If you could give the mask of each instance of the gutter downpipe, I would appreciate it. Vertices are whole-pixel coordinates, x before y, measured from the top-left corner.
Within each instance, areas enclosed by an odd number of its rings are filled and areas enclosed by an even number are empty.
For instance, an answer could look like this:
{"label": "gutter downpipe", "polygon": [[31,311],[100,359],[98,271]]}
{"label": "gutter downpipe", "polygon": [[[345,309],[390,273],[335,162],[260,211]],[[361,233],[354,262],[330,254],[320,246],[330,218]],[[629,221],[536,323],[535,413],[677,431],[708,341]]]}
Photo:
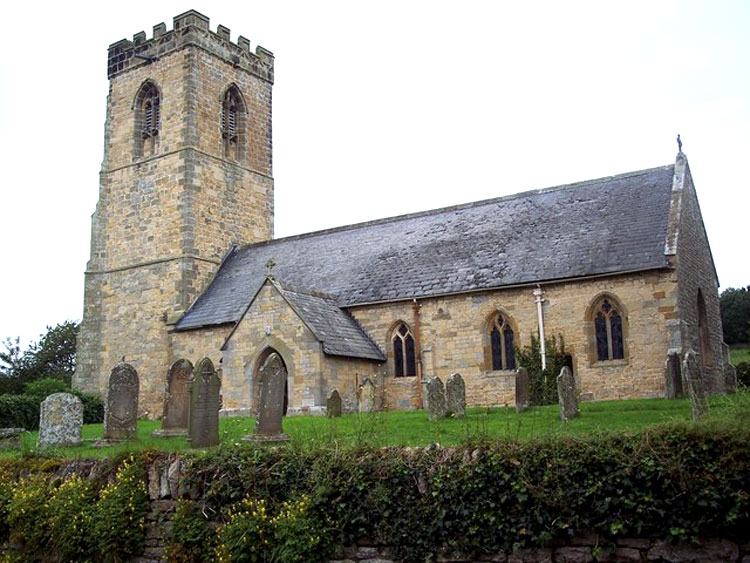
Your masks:
{"label": "gutter downpipe", "polygon": [[540,285],[537,283],[537,288],[533,290],[533,294],[535,297],[535,301],[537,305],[539,331],[541,358],[542,370],[546,370],[546,346],[545,341],[544,320],[543,307],[544,299],[543,297],[544,293]]}
{"label": "gutter downpipe", "polygon": [[417,394],[418,408],[422,409],[422,382],[423,372],[421,348],[420,321],[420,316],[419,314],[420,306],[415,297],[412,305],[414,328],[414,339],[416,360]]}

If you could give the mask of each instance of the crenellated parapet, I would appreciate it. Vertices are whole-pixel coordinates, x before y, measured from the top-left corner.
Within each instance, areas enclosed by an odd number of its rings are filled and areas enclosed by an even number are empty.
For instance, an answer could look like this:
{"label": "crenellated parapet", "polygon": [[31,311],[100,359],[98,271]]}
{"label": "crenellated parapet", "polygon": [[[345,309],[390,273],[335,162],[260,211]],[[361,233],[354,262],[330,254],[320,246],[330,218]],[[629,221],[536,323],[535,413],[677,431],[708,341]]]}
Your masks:
{"label": "crenellated parapet", "polygon": [[219,24],[216,32],[212,32],[209,27],[209,18],[194,10],[190,10],[173,18],[173,30],[167,31],[165,23],[156,24],[153,28],[153,35],[151,39],[147,39],[146,33],[142,31],[135,34],[132,40],[123,39],[110,45],[108,51],[108,63],[107,72],[110,79],[123,72],[152,62],[188,45],[194,45],[211,53],[236,67],[240,67],[264,80],[273,83],[274,73],[274,54],[260,46],[256,46],[255,53],[251,51],[250,42],[246,37],[239,36],[236,43],[231,42],[229,28]]}

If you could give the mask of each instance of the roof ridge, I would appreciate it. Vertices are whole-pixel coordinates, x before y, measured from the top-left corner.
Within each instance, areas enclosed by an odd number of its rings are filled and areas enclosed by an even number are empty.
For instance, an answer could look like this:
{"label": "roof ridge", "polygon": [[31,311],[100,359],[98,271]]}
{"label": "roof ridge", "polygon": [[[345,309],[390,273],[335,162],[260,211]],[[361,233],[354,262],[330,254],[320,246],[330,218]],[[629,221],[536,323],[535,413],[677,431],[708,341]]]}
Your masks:
{"label": "roof ridge", "polygon": [[268,246],[277,243],[309,238],[367,227],[397,222],[405,220],[472,208],[534,195],[539,195],[557,191],[561,191],[598,183],[647,174],[659,170],[666,170],[674,167],[674,163],[660,166],[577,182],[530,190],[482,200],[394,216],[345,225],[258,242],[243,245],[238,248],[243,250],[255,247]]}
{"label": "roof ridge", "polygon": [[335,302],[336,306],[340,308],[341,307],[338,302],[338,296],[315,290],[311,290],[303,289],[285,284],[285,283],[275,279],[273,281],[284,291],[330,300]]}

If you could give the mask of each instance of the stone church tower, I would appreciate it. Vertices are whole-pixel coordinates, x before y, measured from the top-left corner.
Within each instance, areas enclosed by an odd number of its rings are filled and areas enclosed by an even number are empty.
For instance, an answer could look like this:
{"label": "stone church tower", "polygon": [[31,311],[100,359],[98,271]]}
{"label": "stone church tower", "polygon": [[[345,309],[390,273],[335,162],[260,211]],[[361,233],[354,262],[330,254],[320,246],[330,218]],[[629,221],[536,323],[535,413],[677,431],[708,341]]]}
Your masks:
{"label": "stone church tower", "polygon": [[257,242],[273,238],[273,196],[271,118],[274,55],[259,46],[251,53],[249,40],[239,36],[236,44],[230,41],[230,30],[220,25],[215,33],[210,31],[208,18],[192,10],[174,18],[173,29],[168,32],[164,23],[154,26],[151,40],[142,32],[108,47],[109,88],[99,200],[92,218],[91,253],[85,276],[84,314],[79,337],[75,388],[105,395],[109,370],[123,358],[137,369],[141,378],[141,412],[160,413],[166,371],[171,361],[170,327],[206,287],[232,244]]}

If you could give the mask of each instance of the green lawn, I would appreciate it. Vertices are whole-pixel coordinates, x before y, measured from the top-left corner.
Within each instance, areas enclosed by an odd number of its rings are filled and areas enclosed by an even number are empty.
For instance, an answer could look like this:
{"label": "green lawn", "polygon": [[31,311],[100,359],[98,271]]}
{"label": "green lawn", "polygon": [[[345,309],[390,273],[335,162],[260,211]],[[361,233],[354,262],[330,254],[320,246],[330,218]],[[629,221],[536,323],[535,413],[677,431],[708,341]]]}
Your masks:
{"label": "green lawn", "polygon": [[[499,438],[527,439],[561,435],[579,435],[598,432],[635,431],[660,423],[690,420],[690,405],[687,399],[642,399],[581,403],[581,417],[566,423],[560,422],[557,405],[532,408],[521,414],[516,414],[513,408],[469,409],[466,418],[428,422],[425,411],[398,411],[368,414],[349,414],[337,419],[308,416],[286,417],[283,422],[284,430],[291,438],[292,447],[316,447],[364,445],[381,446],[424,446],[434,442],[448,446]],[[84,446],[45,450],[45,455],[70,458],[112,457],[131,451],[154,449],[165,451],[187,450],[186,438],[155,439],[149,433],[161,425],[158,421],[138,420],[138,439],[103,448],[93,448],[92,441],[102,436],[102,424],[85,425],[83,430]],[[715,396],[710,398],[711,411],[710,418],[714,420],[736,420],[740,411],[747,413],[750,409],[750,391],[730,396]],[[252,432],[254,420],[250,418],[221,418],[220,423],[221,442],[225,444],[238,444],[243,436]],[[0,458],[36,453],[37,432],[28,432],[23,436],[21,452],[15,451],[0,452]]]}
{"label": "green lawn", "polygon": [[736,366],[739,362],[750,362],[750,345],[746,344],[732,346],[730,350],[730,356],[732,364]]}

